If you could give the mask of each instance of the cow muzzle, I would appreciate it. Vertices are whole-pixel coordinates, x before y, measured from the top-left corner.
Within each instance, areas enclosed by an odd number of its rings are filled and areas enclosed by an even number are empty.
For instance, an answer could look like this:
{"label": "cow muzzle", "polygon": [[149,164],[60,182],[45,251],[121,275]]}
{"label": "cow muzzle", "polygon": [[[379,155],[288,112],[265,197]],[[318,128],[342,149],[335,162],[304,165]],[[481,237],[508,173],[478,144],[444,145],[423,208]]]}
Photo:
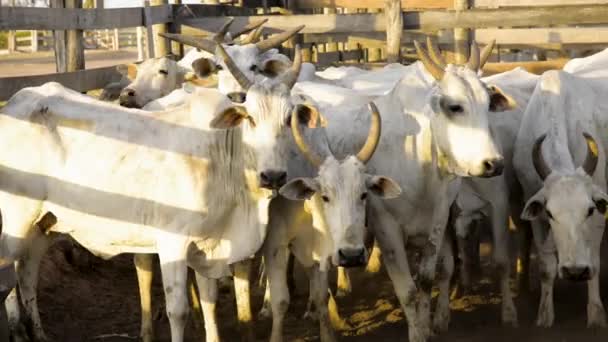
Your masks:
{"label": "cow muzzle", "polygon": [[367,254],[365,248],[344,248],[338,250],[338,266],[345,267],[359,267],[367,265]]}
{"label": "cow muzzle", "polygon": [[227,95],[227,96],[232,102],[237,103],[244,103],[246,99],[246,93],[244,92],[232,92],[228,94]]}
{"label": "cow muzzle", "polygon": [[127,88],[120,93],[119,100],[119,105],[124,107],[131,108],[140,108],[140,107],[137,103],[136,98],[136,94],[135,90]]}
{"label": "cow muzzle", "polygon": [[482,164],[483,166],[483,170],[481,176],[482,177],[488,177],[486,178],[498,176],[502,174],[504,169],[504,159],[501,157],[497,158],[484,160]]}
{"label": "cow muzzle", "polygon": [[562,266],[560,270],[561,273],[564,278],[573,281],[587,281],[591,279],[592,275],[591,268],[588,266],[577,265],[575,266]]}
{"label": "cow muzzle", "polygon": [[260,187],[270,189],[277,190],[281,187],[286,184],[287,178],[287,173],[284,171],[272,170],[268,170],[260,173],[259,179]]}

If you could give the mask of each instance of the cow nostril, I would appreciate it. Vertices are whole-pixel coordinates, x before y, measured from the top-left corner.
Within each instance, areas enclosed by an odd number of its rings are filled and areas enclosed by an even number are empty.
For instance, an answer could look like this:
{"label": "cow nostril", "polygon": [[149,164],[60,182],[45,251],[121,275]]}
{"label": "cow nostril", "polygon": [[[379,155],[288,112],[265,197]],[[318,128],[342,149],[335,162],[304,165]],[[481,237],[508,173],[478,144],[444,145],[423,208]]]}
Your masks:
{"label": "cow nostril", "polygon": [[135,96],[135,92],[136,91],[131,90],[127,91],[127,95],[133,97],[131,96]]}
{"label": "cow nostril", "polygon": [[246,99],[246,94],[242,92],[232,92],[227,95],[229,99],[233,102],[238,103],[244,103]]}
{"label": "cow nostril", "polygon": [[260,179],[265,182],[268,182],[269,181],[269,177],[268,176],[265,172],[261,172],[260,175]]}
{"label": "cow nostril", "polygon": [[500,159],[488,159],[483,162],[484,173],[491,176],[498,175],[502,173],[504,166],[504,162],[502,158],[498,158]]}

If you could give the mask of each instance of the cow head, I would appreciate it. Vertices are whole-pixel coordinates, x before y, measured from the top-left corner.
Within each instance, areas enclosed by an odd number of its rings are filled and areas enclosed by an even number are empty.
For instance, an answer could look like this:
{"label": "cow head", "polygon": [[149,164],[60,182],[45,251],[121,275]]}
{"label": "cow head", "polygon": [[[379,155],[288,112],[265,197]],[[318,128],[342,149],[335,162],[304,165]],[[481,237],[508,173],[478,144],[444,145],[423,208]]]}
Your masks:
{"label": "cow head", "polygon": [[[226,128],[233,127],[244,121],[249,122],[243,129],[243,141],[255,152],[260,187],[278,190],[287,180],[287,165],[293,144],[293,139],[290,132],[289,119],[294,106],[291,95],[291,90],[297,79],[302,63],[299,47],[296,48],[296,56],[293,64],[289,70],[280,77],[273,79],[266,79],[258,83],[252,82],[247,76],[236,64],[232,58],[222,46],[218,45],[218,55],[222,57],[227,70],[246,92],[246,99],[242,106],[235,106],[236,110],[226,111],[215,118],[211,124],[214,128]],[[320,121],[317,111],[309,106],[302,106],[310,110],[302,110],[297,113],[305,124],[313,128],[317,126]]]}
{"label": "cow head", "polygon": [[488,112],[504,111],[515,108],[515,102],[495,86],[487,86],[480,80],[479,72],[487,60],[495,43],[488,44],[480,54],[476,43],[472,43],[470,57],[467,65],[446,65],[441,56],[429,39],[427,42],[428,52],[415,42],[418,55],[427,70],[436,80],[436,84],[432,90],[430,102],[431,116],[431,125],[433,132],[433,139],[438,149],[440,160],[449,171],[460,176],[471,176],[492,177],[502,173],[504,162],[503,157],[499,151],[491,134],[488,123]]}
{"label": "cow head", "polygon": [[181,86],[184,80],[184,75],[189,71],[178,65],[176,61],[170,57],[161,57],[147,60],[138,64],[130,64],[118,70],[133,81],[121,91],[119,98],[119,102],[121,106],[136,108],[141,108],[149,102],[169,94],[174,90]]}
{"label": "cow head", "polygon": [[325,230],[333,248],[331,260],[334,265],[348,267],[366,265],[368,255],[364,246],[366,205],[368,196],[373,195],[385,198],[393,198],[399,195],[401,190],[398,184],[387,177],[370,175],[366,173],[365,165],[371,158],[379,141],[381,130],[381,124],[380,115],[375,105],[371,102],[370,107],[372,114],[371,125],[367,139],[361,150],[356,154],[339,161],[333,155],[329,155],[323,159],[316,155],[313,149],[307,145],[300,131],[298,108],[295,108],[291,118],[291,126],[295,142],[304,156],[314,165],[318,168],[318,176],[311,178],[297,178],[290,181],[280,189],[280,193],[287,198],[294,200],[308,200],[306,204],[311,209],[314,226]]}
{"label": "cow head", "polygon": [[[291,30],[278,34],[269,39],[253,43],[256,38],[242,40],[241,45],[225,44],[222,40],[214,39],[195,39],[191,37],[177,34],[163,34],[163,36],[185,44],[190,45],[213,54],[213,58],[199,58],[191,64],[198,77],[207,77],[217,72],[218,78],[218,90],[228,96],[235,102],[240,103],[244,102],[247,89],[243,88],[240,82],[234,78],[233,74],[228,70],[223,57],[219,54],[218,49],[220,45],[230,57],[232,61],[248,79],[255,80],[258,76],[269,77],[274,77],[288,70],[291,63],[287,57],[276,52],[275,48],[299,32],[305,26],[301,26]],[[227,25],[231,24],[230,20]]]}
{"label": "cow head", "polygon": [[598,162],[598,147],[594,139],[588,133],[583,133],[587,144],[588,150],[586,158],[582,166],[570,172],[560,171],[554,171],[547,165],[542,152],[542,145],[547,135],[539,136],[534,145],[532,151],[533,164],[538,175],[543,181],[543,186],[537,193],[528,200],[521,217],[528,220],[541,218],[549,222],[557,250],[559,263],[558,270],[560,276],[573,280],[589,280],[599,271],[592,258],[591,245],[597,237],[593,231],[604,227],[604,216],[608,202],[608,197],[602,189],[594,184],[592,178]]}

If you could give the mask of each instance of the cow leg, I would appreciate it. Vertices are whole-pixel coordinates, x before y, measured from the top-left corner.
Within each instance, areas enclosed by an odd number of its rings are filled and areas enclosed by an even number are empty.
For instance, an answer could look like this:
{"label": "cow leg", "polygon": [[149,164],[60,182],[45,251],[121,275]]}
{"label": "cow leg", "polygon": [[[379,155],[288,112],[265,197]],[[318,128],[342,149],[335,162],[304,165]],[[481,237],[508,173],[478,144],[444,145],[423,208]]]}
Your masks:
{"label": "cow leg", "polygon": [[438,271],[439,294],[433,320],[433,329],[437,332],[443,332],[447,331],[450,319],[450,310],[449,306],[450,296],[450,283],[454,269],[454,258],[452,244],[446,239],[443,244]]}
{"label": "cow leg", "polygon": [[317,321],[318,319],[317,313],[314,301],[313,285],[313,281],[314,281],[311,268],[303,268],[309,281],[307,304],[305,313],[303,317],[304,319],[308,319],[313,321]]}
{"label": "cow leg", "polygon": [[376,241],[374,238],[374,242],[373,246],[372,251],[369,258],[368,263],[366,267],[366,272],[371,273],[376,273],[380,271],[381,265],[381,257],[382,257],[380,248],[378,245],[377,239]]}
{"label": "cow leg", "polygon": [[286,246],[279,246],[275,248],[266,248],[264,257],[265,259],[268,281],[268,285],[272,294],[271,298],[272,326],[272,330],[270,340],[272,342],[279,342],[283,341],[283,321],[289,306],[290,296],[287,284],[287,274],[289,251]]}
{"label": "cow leg", "polygon": [[37,291],[39,268],[41,260],[51,243],[51,240],[40,232],[36,231],[30,242],[30,247],[24,253],[22,258],[16,262],[16,272],[20,295],[26,317],[26,321],[31,324],[30,328],[34,338],[37,341],[44,341],[48,340],[44,332],[40,318],[37,301]]}
{"label": "cow leg", "polygon": [[344,297],[351,293],[352,291],[352,287],[350,279],[348,272],[348,270],[343,267],[338,267],[337,284],[337,288],[336,297]]}
{"label": "cow leg", "polygon": [[186,260],[187,250],[187,242],[168,234],[163,234],[158,239],[159,255],[166,305],[167,316],[169,320],[171,331],[171,342],[184,342],[184,332],[188,314],[187,275],[187,264]]}
{"label": "cow leg", "polygon": [[329,302],[328,275],[327,271],[321,271],[317,265],[312,268],[311,276],[312,281],[310,282],[315,304],[317,310],[320,329],[320,340],[323,342],[332,342],[336,340],[329,316],[328,305]]}
{"label": "cow leg", "polygon": [[204,317],[206,342],[219,342],[219,335],[216,317],[216,304],[218,296],[218,280],[209,278],[202,276],[196,272],[196,280],[198,285],[202,309]]}
{"label": "cow leg", "polygon": [[5,300],[5,308],[7,313],[7,317],[9,330],[9,334],[12,338],[11,342],[29,342],[30,340],[23,322],[21,318],[21,307],[18,292],[18,288],[14,287]]}
{"label": "cow leg", "polygon": [[547,223],[537,220],[532,223],[535,243],[537,247],[540,264],[541,293],[536,325],[542,327],[552,327],[554,320],[553,288],[557,270],[557,259],[555,246]]}
{"label": "cow leg", "polygon": [[418,322],[416,306],[416,299],[417,289],[411,274],[407,256],[405,250],[405,246],[401,229],[399,225],[390,214],[380,207],[370,210],[369,219],[378,244],[382,251],[383,262],[388,274],[392,281],[395,292],[407,319],[409,339],[410,342],[422,342],[426,341],[426,337],[420,329]]}
{"label": "cow leg", "polygon": [[141,316],[140,337],[143,342],[152,342],[154,334],[153,331],[151,293],[152,289],[153,271],[153,254],[135,254],[133,259],[135,266],[138,280],[139,292],[140,296]]}
{"label": "cow leg", "polygon": [[254,341],[253,325],[250,298],[250,282],[251,260],[245,260],[234,264],[234,282],[235,296],[237,307],[237,313],[241,332],[242,340],[249,341]]}
{"label": "cow leg", "polygon": [[270,287],[268,279],[266,277],[265,285],[265,289],[262,308],[261,309],[258,314],[258,318],[261,319],[267,319],[271,318],[272,315],[271,310],[271,302]]}
{"label": "cow leg", "polygon": [[592,260],[593,266],[597,271],[592,279],[588,280],[588,293],[587,316],[587,327],[606,327],[606,315],[600,294],[600,275],[601,271],[600,258],[600,250],[603,232],[604,226],[603,228],[604,223],[602,219],[602,226],[597,228],[596,232],[600,232],[592,243]]}

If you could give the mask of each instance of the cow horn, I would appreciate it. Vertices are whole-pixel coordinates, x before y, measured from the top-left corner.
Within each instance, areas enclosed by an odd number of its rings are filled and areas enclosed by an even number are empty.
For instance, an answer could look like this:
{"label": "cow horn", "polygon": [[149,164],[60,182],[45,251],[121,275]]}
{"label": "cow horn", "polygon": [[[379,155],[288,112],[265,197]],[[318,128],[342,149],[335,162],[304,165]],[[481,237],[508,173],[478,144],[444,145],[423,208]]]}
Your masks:
{"label": "cow horn", "polygon": [[242,45],[253,44],[257,42],[259,42],[261,36],[263,32],[263,28],[259,27],[241,39],[239,44]]}
{"label": "cow horn", "polygon": [[495,45],[496,40],[495,39],[485,46],[480,55],[480,60],[479,69],[482,69],[489,58]]}
{"label": "cow horn", "polygon": [[447,65],[445,61],[442,56],[440,51],[434,43],[430,36],[427,36],[427,41],[426,41],[429,54],[431,58],[440,68],[445,69]]}
{"label": "cow horn", "polygon": [[273,48],[277,47],[290,38],[296,34],[306,26],[301,25],[291,30],[286,31],[276,35],[268,39],[255,43],[260,52],[264,52]]}
{"label": "cow horn", "polygon": [[418,56],[429,73],[438,81],[442,79],[445,73],[445,70],[436,64],[429,56],[425,50],[421,46],[415,39],[414,43]]}
{"label": "cow horn", "polygon": [[291,114],[291,118],[290,123],[293,136],[296,144],[300,150],[307,160],[317,168],[321,166],[322,161],[311,149],[306,142],[300,131],[299,116],[298,114],[299,108],[304,105],[298,104],[294,108]]}
{"label": "cow horn", "polygon": [[480,66],[480,57],[479,48],[476,42],[474,40],[471,44],[470,53],[469,59],[467,63],[468,68],[474,71],[478,71]]}
{"label": "cow horn", "polygon": [[541,135],[535,142],[532,150],[532,154],[533,164],[536,171],[540,178],[544,181],[547,176],[551,173],[551,169],[549,167],[546,163],[542,154],[542,145],[546,137],[546,134]]}
{"label": "cow horn", "polygon": [[291,67],[285,74],[283,81],[291,90],[295,84],[299,76],[301,68],[302,62],[301,50],[299,44],[295,48],[294,57],[294,61]]}
{"label": "cow horn", "polygon": [[254,31],[261,27],[264,24],[268,21],[268,19],[264,19],[247,25],[240,30],[234,33],[233,35],[233,39],[235,39],[240,36]]}
{"label": "cow horn", "polygon": [[243,72],[239,68],[228,54],[222,45],[223,44],[217,44],[217,55],[223,59],[226,66],[228,70],[241,86],[244,90],[248,90],[253,84]]}
{"label": "cow horn", "polygon": [[365,143],[361,149],[356,156],[361,162],[365,164],[370,160],[374,153],[379,141],[381,133],[381,120],[379,111],[377,107],[374,102],[369,102],[369,108],[371,112],[371,120],[370,127],[367,139]]}
{"label": "cow horn", "polygon": [[584,162],[582,167],[589,176],[591,176],[594,174],[598,161],[598,152],[599,154],[598,146],[594,138],[589,134],[583,131],[583,134],[587,144],[587,154]]}
{"label": "cow horn", "polygon": [[218,32],[213,35],[213,41],[217,42],[218,43],[223,43],[225,37],[228,32],[228,30],[231,25],[234,21],[234,18],[230,18],[227,22],[222,25]]}
{"label": "cow horn", "polygon": [[194,36],[190,36],[181,34],[159,33],[160,36],[167,38],[174,41],[200,49],[213,54],[215,51],[218,44],[215,41],[207,39],[201,39]]}

